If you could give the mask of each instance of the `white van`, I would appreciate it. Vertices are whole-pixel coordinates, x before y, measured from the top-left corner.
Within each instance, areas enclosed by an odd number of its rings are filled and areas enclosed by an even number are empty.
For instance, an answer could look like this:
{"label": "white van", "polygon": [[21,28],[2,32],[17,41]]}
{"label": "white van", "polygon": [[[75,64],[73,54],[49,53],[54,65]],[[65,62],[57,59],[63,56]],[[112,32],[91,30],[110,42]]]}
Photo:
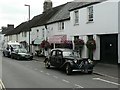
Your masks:
{"label": "white van", "polygon": [[3,56],[11,57],[9,56],[11,56],[11,52],[16,49],[18,49],[23,46],[18,42],[14,41],[16,42],[9,41],[9,42],[4,44],[3,51]]}

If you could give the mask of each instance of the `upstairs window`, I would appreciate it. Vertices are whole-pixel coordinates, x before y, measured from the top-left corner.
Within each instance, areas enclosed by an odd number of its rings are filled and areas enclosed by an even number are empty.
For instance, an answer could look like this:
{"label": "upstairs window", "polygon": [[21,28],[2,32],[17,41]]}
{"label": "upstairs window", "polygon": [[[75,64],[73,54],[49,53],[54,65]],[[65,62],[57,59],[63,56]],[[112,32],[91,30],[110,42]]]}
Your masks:
{"label": "upstairs window", "polygon": [[27,37],[27,32],[22,32],[22,37]]}
{"label": "upstairs window", "polygon": [[58,30],[63,30],[64,28],[64,22],[59,22],[58,25]]}
{"label": "upstairs window", "polygon": [[46,37],[44,36],[45,32],[43,28],[42,31],[42,38]]}
{"label": "upstairs window", "polygon": [[12,39],[12,35],[9,36],[9,41],[13,40]]}
{"label": "upstairs window", "polygon": [[75,24],[79,24],[79,12],[77,11],[74,12],[75,22],[74,20]]}
{"label": "upstairs window", "polygon": [[91,6],[87,8],[88,10],[88,22],[92,22],[93,20],[93,6]]}

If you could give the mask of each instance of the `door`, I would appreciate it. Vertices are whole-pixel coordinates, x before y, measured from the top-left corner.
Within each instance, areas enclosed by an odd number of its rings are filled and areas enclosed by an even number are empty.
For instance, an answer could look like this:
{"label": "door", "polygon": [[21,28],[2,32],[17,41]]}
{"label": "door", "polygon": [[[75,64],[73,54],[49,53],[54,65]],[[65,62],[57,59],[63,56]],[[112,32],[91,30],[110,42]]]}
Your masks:
{"label": "door", "polygon": [[117,64],[118,60],[118,35],[116,34],[112,35],[101,35],[100,38],[100,56],[101,62],[106,63],[113,64]]}
{"label": "door", "polygon": [[51,52],[50,61],[51,65],[54,66],[55,66],[55,62],[56,54],[56,50],[54,50]]}
{"label": "door", "polygon": [[55,65],[56,67],[60,67],[62,63],[62,51],[58,50],[57,53],[55,60]]}

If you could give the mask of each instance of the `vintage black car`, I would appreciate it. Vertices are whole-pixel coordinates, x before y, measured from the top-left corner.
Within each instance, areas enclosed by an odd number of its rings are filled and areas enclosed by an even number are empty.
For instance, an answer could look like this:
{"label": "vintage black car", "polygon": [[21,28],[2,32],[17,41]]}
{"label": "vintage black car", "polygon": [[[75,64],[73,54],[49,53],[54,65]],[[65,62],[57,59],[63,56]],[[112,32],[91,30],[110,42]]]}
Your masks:
{"label": "vintage black car", "polygon": [[91,74],[93,71],[93,69],[94,65],[92,60],[85,58],[81,59],[83,58],[80,58],[80,56],[78,52],[70,49],[62,49],[58,48],[56,49],[52,49],[50,54],[47,58],[46,56],[44,63],[45,61],[45,67],[47,68],[51,68],[49,67],[53,66],[57,68],[61,69],[61,68],[65,70],[67,75],[69,75],[74,71],[79,71]]}
{"label": "vintage black car", "polygon": [[11,54],[11,58],[21,60],[22,59],[27,60],[25,59],[29,60],[32,60],[33,59],[33,55],[27,52],[27,50],[23,48],[18,48],[20,49],[15,49]]}

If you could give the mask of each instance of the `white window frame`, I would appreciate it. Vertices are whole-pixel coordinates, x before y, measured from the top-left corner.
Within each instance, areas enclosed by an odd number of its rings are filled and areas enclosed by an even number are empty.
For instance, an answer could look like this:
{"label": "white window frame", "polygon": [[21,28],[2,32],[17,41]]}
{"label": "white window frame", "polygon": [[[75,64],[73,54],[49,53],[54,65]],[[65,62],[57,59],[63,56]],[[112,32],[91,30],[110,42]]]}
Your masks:
{"label": "white window frame", "polygon": [[74,22],[75,26],[77,24],[79,24],[79,11],[77,10],[75,11],[74,12]]}
{"label": "white window frame", "polygon": [[16,34],[16,41],[18,41],[18,34]]}
{"label": "white window frame", "polygon": [[42,38],[46,37],[45,36],[45,31],[46,30],[42,29]]}
{"label": "white window frame", "polygon": [[88,22],[93,22],[94,15],[93,14],[93,6],[89,6],[88,8],[87,6],[87,10],[88,14],[87,16],[88,18]]}
{"label": "white window frame", "polygon": [[59,31],[64,30],[64,22],[58,22],[58,29]]}
{"label": "white window frame", "polygon": [[12,35],[9,36],[9,41],[13,40],[12,39]]}
{"label": "white window frame", "polygon": [[22,32],[22,37],[27,37],[27,32]]}

